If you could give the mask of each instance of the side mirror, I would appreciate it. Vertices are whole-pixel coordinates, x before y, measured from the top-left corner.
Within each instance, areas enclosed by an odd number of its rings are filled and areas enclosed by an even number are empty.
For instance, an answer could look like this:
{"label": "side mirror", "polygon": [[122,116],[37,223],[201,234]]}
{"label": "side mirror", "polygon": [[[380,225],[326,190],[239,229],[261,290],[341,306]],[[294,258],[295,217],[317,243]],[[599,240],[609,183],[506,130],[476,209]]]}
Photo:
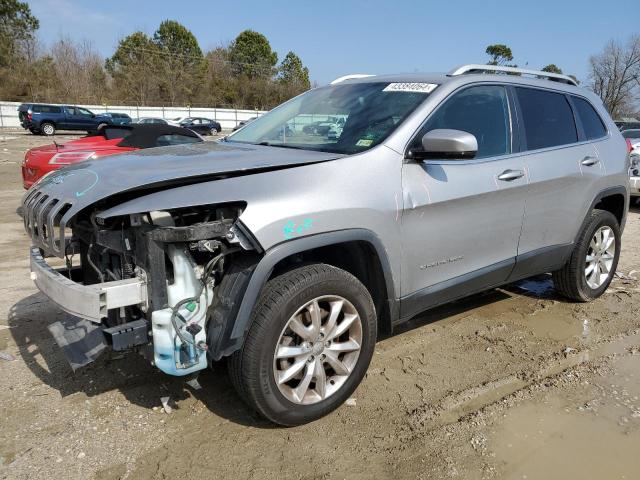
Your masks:
{"label": "side mirror", "polygon": [[473,134],[459,130],[449,129],[436,129],[428,132],[421,138],[422,147],[422,151],[416,150],[409,151],[410,158],[423,159],[437,158],[456,159],[470,159],[475,157],[478,149],[477,139]]}

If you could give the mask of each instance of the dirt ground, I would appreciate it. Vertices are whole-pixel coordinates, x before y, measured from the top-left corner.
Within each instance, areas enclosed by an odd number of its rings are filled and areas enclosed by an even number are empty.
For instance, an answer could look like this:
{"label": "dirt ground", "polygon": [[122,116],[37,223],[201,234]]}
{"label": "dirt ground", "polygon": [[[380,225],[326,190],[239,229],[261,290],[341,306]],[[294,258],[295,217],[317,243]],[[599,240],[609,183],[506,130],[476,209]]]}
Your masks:
{"label": "dirt ground", "polygon": [[[16,212],[22,193],[19,169],[25,149],[48,140],[19,132],[0,132],[0,388],[0,477],[15,479],[49,478],[70,479],[259,478],[306,479],[360,478],[483,479],[640,479],[640,282],[640,209],[634,208],[629,215],[617,277],[606,295],[591,304],[572,304],[554,295],[550,278],[543,276],[460,301],[417,318],[390,337],[379,340],[370,370],[350,403],[319,422],[296,428],[275,428],[247,409],[230,385],[223,367],[200,375],[200,391],[159,373],[139,356],[105,356],[91,366],[73,373],[46,327],[61,313],[30,283],[27,258],[28,241]],[[165,413],[160,398],[170,396],[172,411]]]}

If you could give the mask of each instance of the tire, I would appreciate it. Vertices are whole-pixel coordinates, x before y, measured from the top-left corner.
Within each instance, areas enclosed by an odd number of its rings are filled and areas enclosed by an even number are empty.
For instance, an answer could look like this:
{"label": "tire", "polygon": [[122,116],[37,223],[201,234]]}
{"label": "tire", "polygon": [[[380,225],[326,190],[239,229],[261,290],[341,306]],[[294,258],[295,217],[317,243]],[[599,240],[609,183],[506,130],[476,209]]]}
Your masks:
{"label": "tire", "polygon": [[219,133],[217,128],[214,127],[210,129],[209,133],[211,136],[215,136],[218,132]]}
{"label": "tire", "polygon": [[[587,222],[582,231],[569,259],[563,268],[553,273],[553,279],[555,288],[558,293],[572,300],[580,302],[589,302],[601,296],[611,283],[617,267],[621,245],[621,233],[617,219],[611,212],[595,209],[591,213]],[[605,232],[608,230],[614,237],[611,246],[615,249],[612,254],[611,248],[603,253],[598,253],[598,249],[594,249],[594,236],[599,232]],[[587,263],[588,258],[602,259]],[[589,274],[587,269],[592,265],[594,265]],[[602,274],[599,274],[597,268],[601,268]],[[608,240],[600,243],[609,243]]]}
{"label": "tire", "polygon": [[[375,308],[368,290],[350,273],[326,264],[311,264],[296,268],[270,280],[265,286],[253,311],[251,326],[241,349],[232,355],[228,364],[231,381],[247,404],[271,422],[285,426],[301,425],[325,416],[337,408],[352,395],[366,373],[374,350],[377,326]],[[283,352],[282,348],[307,352],[293,357],[288,356],[275,360],[276,349]],[[279,384],[276,380],[276,375],[284,381],[287,372],[296,370],[300,373]],[[317,318],[319,328],[314,328],[311,318],[312,312],[320,312]],[[329,311],[337,311],[335,326],[331,328]],[[291,327],[295,324],[296,332],[304,332],[300,337]],[[312,337],[316,339],[308,342],[303,339]],[[303,393],[297,397],[296,388]],[[306,377],[311,380],[303,386]]]}
{"label": "tire", "polygon": [[47,122],[42,122],[40,126],[40,132],[45,135],[47,136],[51,136],[55,134],[55,126],[53,123]]}

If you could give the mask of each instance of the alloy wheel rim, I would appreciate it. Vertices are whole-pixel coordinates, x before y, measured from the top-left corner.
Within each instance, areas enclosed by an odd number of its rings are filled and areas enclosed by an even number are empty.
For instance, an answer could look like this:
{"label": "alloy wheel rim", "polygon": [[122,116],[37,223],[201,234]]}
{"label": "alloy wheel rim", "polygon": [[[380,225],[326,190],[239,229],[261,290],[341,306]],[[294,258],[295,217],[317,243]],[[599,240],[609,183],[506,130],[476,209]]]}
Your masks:
{"label": "alloy wheel rim", "polygon": [[274,378],[280,392],[292,403],[306,405],[318,403],[336,393],[348,379],[356,366],[362,345],[362,324],[360,316],[354,306],[345,298],[334,295],[316,297],[301,307],[290,317],[281,333],[273,355],[273,366]]}
{"label": "alloy wheel rim", "polygon": [[47,134],[51,134],[53,131],[53,127],[52,127],[49,125],[45,125],[44,130],[45,133]]}
{"label": "alloy wheel rim", "polygon": [[584,271],[587,284],[591,289],[596,289],[602,286],[607,280],[611,274],[616,250],[615,239],[615,235],[612,229],[607,226],[602,226],[594,233],[587,252]]}

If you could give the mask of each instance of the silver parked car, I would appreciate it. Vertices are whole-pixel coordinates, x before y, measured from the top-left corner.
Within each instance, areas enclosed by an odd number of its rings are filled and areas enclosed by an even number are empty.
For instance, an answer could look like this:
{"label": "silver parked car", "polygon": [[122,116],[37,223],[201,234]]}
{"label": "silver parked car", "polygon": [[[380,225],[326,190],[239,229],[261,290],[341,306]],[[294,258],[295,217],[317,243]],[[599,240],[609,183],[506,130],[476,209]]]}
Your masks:
{"label": "silver parked car", "polygon": [[[230,377],[244,400],[269,420],[286,426],[312,421],[336,409],[354,392],[368,368],[378,335],[437,305],[537,274],[552,272],[557,291],[570,300],[584,302],[600,297],[616,271],[629,199],[628,159],[625,141],[597,97],[565,76],[550,73],[471,64],[448,73],[348,77],[295,98],[250,123],[223,141],[152,149],[74,165],[43,178],[24,196],[24,223],[33,243],[30,268],[37,287],[69,314],[60,328],[52,327],[75,367],[91,362],[104,349],[140,351],[159,369],[171,375],[192,375],[227,356]],[[329,137],[302,131],[311,119],[324,114],[346,119],[339,132]],[[76,252],[73,267],[55,271],[47,262],[46,255],[62,257]]]}

